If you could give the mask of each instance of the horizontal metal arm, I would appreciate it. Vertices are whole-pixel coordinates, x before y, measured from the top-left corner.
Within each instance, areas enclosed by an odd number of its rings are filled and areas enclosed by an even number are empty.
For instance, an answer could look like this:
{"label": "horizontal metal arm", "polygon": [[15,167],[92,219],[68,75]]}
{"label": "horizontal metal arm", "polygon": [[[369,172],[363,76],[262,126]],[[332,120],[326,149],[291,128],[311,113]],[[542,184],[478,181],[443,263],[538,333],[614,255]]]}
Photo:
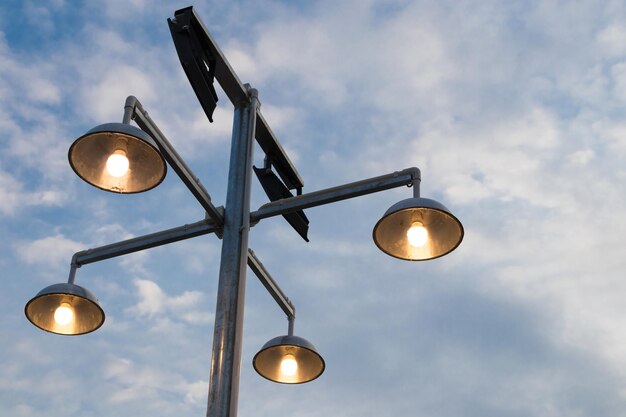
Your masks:
{"label": "horizontal metal arm", "polygon": [[402,171],[338,186],[272,202],[262,206],[256,211],[251,213],[251,224],[255,224],[262,219],[293,212],[308,208],[331,203],[402,186],[410,186],[417,187],[414,191],[414,196],[419,196],[420,172],[418,168],[409,168]]}
{"label": "horizontal metal arm", "polygon": [[[132,253],[215,232],[217,228],[207,220],[185,225],[138,237],[75,253],[72,259],[70,274],[68,281],[73,284],[77,267],[92,263]],[[290,320],[295,318],[295,307],[273,279],[256,256],[253,251],[248,249],[248,265],[284,312]]]}
{"label": "horizontal metal arm", "polygon": [[129,108],[133,109],[134,119],[138,126],[152,137],[156,142],[162,154],[169,164],[202,206],[206,212],[216,225],[221,226],[223,223],[223,212],[212,204],[210,195],[195,175],[187,165],[147,113],[143,108],[138,99],[133,96],[129,96],[126,101],[125,110],[125,120],[129,112]]}
{"label": "horizontal metal arm", "polygon": [[107,245],[78,252],[72,257],[72,266],[79,267],[83,265],[151,248],[187,239],[207,234],[216,232],[217,228],[214,224],[207,220],[203,220],[198,222],[177,227]]}

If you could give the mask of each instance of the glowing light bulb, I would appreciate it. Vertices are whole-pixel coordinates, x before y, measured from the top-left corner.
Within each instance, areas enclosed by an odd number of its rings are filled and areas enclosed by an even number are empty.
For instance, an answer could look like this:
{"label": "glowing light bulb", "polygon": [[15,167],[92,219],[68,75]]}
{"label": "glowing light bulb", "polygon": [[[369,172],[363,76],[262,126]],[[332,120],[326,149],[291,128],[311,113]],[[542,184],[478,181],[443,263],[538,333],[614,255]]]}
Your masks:
{"label": "glowing light bulb", "polygon": [[126,153],[122,150],[119,149],[109,156],[106,163],[106,167],[109,174],[114,177],[120,177],[124,176],[127,172],[129,168],[129,161],[126,155]]}
{"label": "glowing light bulb", "polygon": [[407,238],[411,246],[419,248],[425,245],[428,240],[428,232],[421,222],[414,222],[407,232]]}
{"label": "glowing light bulb", "polygon": [[55,311],[54,315],[54,319],[56,323],[63,326],[68,324],[72,321],[74,317],[74,313],[72,308],[70,304],[66,303],[61,303],[59,307]]}
{"label": "glowing light bulb", "polygon": [[287,376],[292,376],[296,374],[298,368],[298,364],[293,354],[288,354],[284,356],[281,362],[280,367],[282,373]]}

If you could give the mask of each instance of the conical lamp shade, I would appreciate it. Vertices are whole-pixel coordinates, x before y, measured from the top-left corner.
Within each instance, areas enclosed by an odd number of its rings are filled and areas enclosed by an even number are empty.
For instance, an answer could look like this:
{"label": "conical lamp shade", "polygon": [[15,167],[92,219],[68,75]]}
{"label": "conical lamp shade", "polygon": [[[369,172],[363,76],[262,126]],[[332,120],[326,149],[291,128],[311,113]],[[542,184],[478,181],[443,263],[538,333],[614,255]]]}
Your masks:
{"label": "conical lamp shade", "polygon": [[258,373],[265,378],[275,382],[289,384],[296,384],[305,383],[314,380],[322,374],[325,368],[325,363],[323,359],[317,352],[314,346],[305,339],[295,336],[284,335],[286,336],[279,336],[267,342],[255,356],[253,360],[253,366]]}
{"label": "conical lamp shade", "polygon": [[88,333],[97,329],[103,324],[105,317],[104,312],[93,294],[86,289],[77,285],[66,283],[50,285],[40,291],[34,298],[29,301],[25,307],[25,313],[29,321],[41,329],[50,332],[63,335],[78,335]]}
{"label": "conical lamp shade", "polygon": [[[406,260],[418,261],[432,259],[445,255],[455,249],[462,242],[464,231],[461,222],[442,204],[434,200],[423,198],[410,198],[394,204],[377,223],[373,231],[373,239],[377,246],[384,252],[394,257]],[[419,236],[412,238],[413,231]]]}
{"label": "conical lamp shade", "polygon": [[[95,127],[77,139],[71,146],[68,153],[68,158],[71,166],[78,176],[91,185],[107,191],[119,193],[136,193],[149,190],[162,182],[166,173],[166,164],[153,139],[146,133],[140,129],[128,124],[120,123],[109,123]],[[125,167],[117,168],[111,159],[113,155],[122,161],[126,158]]]}

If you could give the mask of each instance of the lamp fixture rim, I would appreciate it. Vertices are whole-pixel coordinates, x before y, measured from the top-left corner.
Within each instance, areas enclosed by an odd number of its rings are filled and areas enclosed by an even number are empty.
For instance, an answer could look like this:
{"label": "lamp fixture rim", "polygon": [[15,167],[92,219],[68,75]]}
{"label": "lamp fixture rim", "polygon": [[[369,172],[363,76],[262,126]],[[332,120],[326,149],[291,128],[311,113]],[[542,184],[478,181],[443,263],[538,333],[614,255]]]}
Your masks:
{"label": "lamp fixture rim", "polygon": [[[24,313],[29,322],[39,329],[40,329],[49,333],[65,336],[77,336],[87,334],[99,329],[105,322],[106,315],[94,294],[87,289],[78,285],[70,283],[58,283],[47,286],[40,291],[32,298],[27,302],[24,308]],[[40,298],[51,295],[58,295],[71,295],[85,299],[97,308],[101,314],[102,319],[97,326],[87,332],[77,333],[59,333],[52,331],[40,326],[32,320],[28,313],[28,309],[31,304]]]}
{"label": "lamp fixture rim", "polygon": [[292,335],[282,335],[273,338],[266,342],[261,349],[261,352],[269,348],[277,346],[286,345],[291,345],[307,349],[319,355],[319,354],[313,344],[308,340],[298,336]]}
{"label": "lamp fixture rim", "polygon": [[437,200],[421,197],[413,197],[404,199],[394,204],[384,213],[383,218],[389,215],[402,210],[409,208],[426,208],[442,212],[449,215],[455,219],[460,223],[459,219],[454,216],[448,208]]}
{"label": "lamp fixture rim", "polygon": [[[156,141],[146,132],[139,128],[127,123],[111,122],[95,126],[79,137],[75,139],[68,150],[68,161],[74,173],[84,181],[93,186],[104,191],[111,192],[118,194],[135,194],[151,190],[161,184],[165,178],[167,173],[167,163]],[[163,173],[159,179],[154,184],[147,188],[134,191],[118,191],[97,185],[86,179],[76,168],[71,156],[74,148],[81,140],[95,133],[119,133],[133,137],[143,142],[154,150],[162,161]]]}
{"label": "lamp fixture rim", "polygon": [[[443,204],[435,200],[421,197],[412,197],[400,201],[392,205],[377,222],[372,231],[372,237],[376,246],[384,253],[397,259],[414,262],[421,262],[436,259],[444,256],[454,251],[463,241],[465,233],[462,222]],[[376,231],[383,221],[389,216],[398,212],[409,209],[414,209],[417,208],[424,208],[442,213],[450,217],[458,226],[460,230],[459,238],[455,245],[451,246],[447,251],[433,257],[421,259],[413,259],[397,256],[384,249],[379,243],[376,238]]]}
{"label": "lamp fixture rim", "polygon": [[[320,377],[324,373],[326,365],[325,361],[311,342],[301,337],[293,335],[283,335],[272,338],[268,341],[263,346],[255,355],[252,362],[255,370],[260,376],[272,382],[288,385],[296,385],[310,382]],[[261,373],[257,367],[257,359],[262,353],[272,348],[278,347],[281,346],[294,346],[308,351],[314,354],[319,360],[321,365],[320,372],[313,378],[297,382],[286,382],[272,379]]]}

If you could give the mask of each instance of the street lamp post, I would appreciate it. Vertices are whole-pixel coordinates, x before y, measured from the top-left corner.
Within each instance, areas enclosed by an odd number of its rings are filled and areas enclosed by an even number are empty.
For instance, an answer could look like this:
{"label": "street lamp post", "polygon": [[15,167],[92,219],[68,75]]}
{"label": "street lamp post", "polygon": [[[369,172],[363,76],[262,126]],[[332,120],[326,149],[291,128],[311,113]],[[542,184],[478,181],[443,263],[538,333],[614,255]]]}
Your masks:
{"label": "street lamp post", "polygon": [[[310,342],[294,334],[295,308],[248,245],[249,229],[264,218],[282,215],[307,242],[308,220],[304,214],[304,209],[402,186],[413,186],[413,196],[392,206],[377,223],[373,232],[374,243],[384,252],[399,259],[420,261],[443,256],[456,248],[463,239],[463,227],[457,218],[442,204],[419,196],[420,170],[413,168],[309,193],[302,194],[303,181],[261,114],[257,90],[241,83],[222,53],[192,8],[188,7],[175,12],[175,18],[168,21],[180,60],[199,101],[210,121],[218,99],[212,82],[216,79],[234,106],[234,117],[226,202],[224,207],[215,207],[207,191],[134,96],[126,99],[122,123],[110,123],[98,126],[77,139],[70,148],[68,156],[71,167],[86,182],[104,190],[119,193],[134,193],[146,191],[158,185],[166,175],[167,165],[172,168],[206,212],[206,217],[198,222],[75,253],[72,259],[68,282],[46,287],[27,303],[24,313],[34,325],[49,332],[65,335],[78,335],[96,330],[104,323],[105,315],[96,298],[90,291],[74,283],[77,268],[87,264],[162,245],[215,232],[222,240],[207,411],[207,417],[235,417],[237,412],[247,263],[288,317],[288,334],[269,340],[253,358],[254,369],[262,376],[278,383],[304,383],[317,378],[325,369],[324,361]],[[265,155],[265,167],[254,169],[270,201],[254,212],[250,210],[253,147],[255,138]],[[139,128],[129,124],[133,119]]]}
{"label": "street lamp post", "polygon": [[256,115],[258,104],[256,90],[250,89],[250,101],[235,108],[227,193],[223,229],[223,238],[217,297],[211,365],[208,416],[236,416],[241,357],[242,327],[245,293],[246,266],[248,242],[252,164],[252,154]]}

